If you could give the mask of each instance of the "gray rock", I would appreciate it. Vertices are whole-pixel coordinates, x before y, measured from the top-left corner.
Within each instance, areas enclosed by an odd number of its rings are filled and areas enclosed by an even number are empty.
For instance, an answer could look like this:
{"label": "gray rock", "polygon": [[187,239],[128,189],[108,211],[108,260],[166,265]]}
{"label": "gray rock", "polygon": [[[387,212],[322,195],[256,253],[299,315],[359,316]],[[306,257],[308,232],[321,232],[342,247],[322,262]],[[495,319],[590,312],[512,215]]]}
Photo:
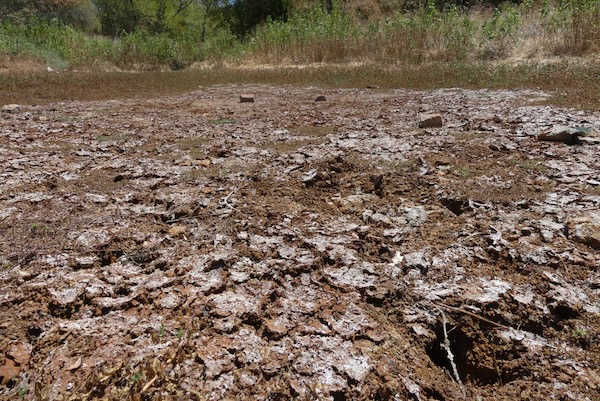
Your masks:
{"label": "gray rock", "polygon": [[404,255],[404,261],[408,269],[414,269],[419,270],[422,274],[426,273],[431,265],[431,261],[429,256],[423,251],[418,251],[410,253]]}
{"label": "gray rock", "polygon": [[593,216],[587,216],[574,218],[568,221],[567,225],[570,238],[575,241],[589,246],[595,249],[600,249],[600,216],[595,215]]}
{"label": "gray rock", "polygon": [[312,183],[317,178],[318,174],[317,170],[315,169],[311,169],[302,176],[302,181],[305,183]]}
{"label": "gray rock", "polygon": [[419,128],[439,128],[443,126],[443,120],[441,115],[439,114],[427,114],[421,116],[418,124]]}
{"label": "gray rock", "polygon": [[566,126],[560,125],[556,125],[550,129],[542,132],[538,135],[538,139],[544,141],[562,142],[571,145],[575,144],[580,143],[579,138],[581,136],[585,136],[590,134],[590,131],[584,128],[580,127],[571,128]]}
{"label": "gray rock", "polygon": [[241,95],[240,96],[240,103],[245,103],[254,102],[254,95],[250,94],[243,94]]}
{"label": "gray rock", "polygon": [[2,113],[10,113],[12,114],[20,112],[21,108],[21,106],[17,104],[7,104],[2,107]]}

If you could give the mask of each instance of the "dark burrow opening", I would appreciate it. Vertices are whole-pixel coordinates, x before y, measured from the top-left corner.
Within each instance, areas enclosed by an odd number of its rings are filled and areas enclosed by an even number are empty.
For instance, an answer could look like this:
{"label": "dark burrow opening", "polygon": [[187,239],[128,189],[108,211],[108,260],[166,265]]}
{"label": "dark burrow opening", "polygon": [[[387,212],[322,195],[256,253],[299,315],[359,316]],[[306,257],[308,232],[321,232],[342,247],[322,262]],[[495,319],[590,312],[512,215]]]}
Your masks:
{"label": "dark burrow opening", "polygon": [[[461,382],[465,384],[470,383],[479,386],[496,384],[500,384],[504,381],[497,369],[487,363],[479,363],[480,360],[485,361],[489,360],[488,355],[481,356],[475,354],[474,349],[476,344],[472,338],[460,327],[454,327],[448,323],[447,330],[447,334],[456,367],[457,372],[460,378]],[[454,378],[453,370],[448,353],[444,346],[445,340],[444,330],[442,321],[438,323],[435,329],[436,338],[428,346],[426,350],[427,354],[433,363],[449,372],[450,376]]]}
{"label": "dark burrow opening", "polygon": [[469,204],[468,200],[462,199],[447,198],[443,198],[441,201],[442,205],[447,209],[457,216],[459,216],[468,211],[472,210]]}

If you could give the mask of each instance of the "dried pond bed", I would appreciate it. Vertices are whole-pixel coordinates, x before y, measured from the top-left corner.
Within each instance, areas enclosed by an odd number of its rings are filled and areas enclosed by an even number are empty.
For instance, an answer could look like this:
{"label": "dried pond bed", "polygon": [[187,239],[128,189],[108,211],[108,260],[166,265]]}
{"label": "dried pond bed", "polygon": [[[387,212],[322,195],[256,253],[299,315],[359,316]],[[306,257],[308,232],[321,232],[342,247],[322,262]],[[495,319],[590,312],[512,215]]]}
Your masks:
{"label": "dried pond bed", "polygon": [[[472,91],[455,89],[420,92],[249,86],[211,86],[183,96],[148,99],[61,103],[23,107],[0,117],[0,399],[88,400],[97,399],[281,400],[290,399],[370,400],[547,399],[595,400],[600,398],[600,287],[598,239],[600,227],[599,144],[575,146],[537,141],[537,133],[557,123],[600,130],[600,114],[539,106],[547,95],[536,91]],[[417,129],[419,114],[442,113],[444,128]],[[255,103],[239,103],[240,93],[253,93]]]}

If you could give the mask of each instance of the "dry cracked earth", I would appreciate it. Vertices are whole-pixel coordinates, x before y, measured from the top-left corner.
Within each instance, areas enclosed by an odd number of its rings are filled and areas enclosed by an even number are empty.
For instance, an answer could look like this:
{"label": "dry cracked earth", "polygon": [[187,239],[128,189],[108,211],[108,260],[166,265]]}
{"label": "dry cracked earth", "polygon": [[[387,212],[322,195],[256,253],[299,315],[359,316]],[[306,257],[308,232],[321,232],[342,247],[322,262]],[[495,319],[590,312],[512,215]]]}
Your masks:
{"label": "dry cracked earth", "polygon": [[[333,89],[229,85],[205,87],[183,96],[25,106],[0,115],[0,400],[66,400],[600,400],[600,164],[598,143],[578,145],[538,141],[537,133],[558,123],[600,131],[600,113],[556,108],[544,104],[549,95],[538,91],[501,91],[449,89],[432,91]],[[443,128],[417,128],[420,114],[438,112],[445,118]],[[254,93],[255,103],[239,103],[241,93]]]}

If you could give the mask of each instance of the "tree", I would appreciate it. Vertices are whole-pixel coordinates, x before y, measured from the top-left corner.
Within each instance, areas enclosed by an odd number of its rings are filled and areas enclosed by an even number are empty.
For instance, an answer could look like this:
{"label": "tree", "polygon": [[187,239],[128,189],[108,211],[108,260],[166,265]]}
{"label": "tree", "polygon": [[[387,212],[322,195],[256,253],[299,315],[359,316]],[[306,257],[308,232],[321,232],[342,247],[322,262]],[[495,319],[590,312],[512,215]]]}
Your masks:
{"label": "tree", "polygon": [[96,23],[96,11],[91,0],[0,0],[0,19],[20,23],[24,23],[36,19],[56,19],[80,29],[91,31],[95,29]]}
{"label": "tree", "polygon": [[142,29],[154,34],[163,33],[174,33],[191,25],[197,25],[200,21],[200,12],[206,0],[95,0],[102,25],[102,33],[115,36],[123,32],[131,32],[138,29]]}
{"label": "tree", "polygon": [[240,36],[244,36],[251,32],[256,26],[264,22],[269,18],[276,20],[287,20],[290,4],[290,0],[236,0],[231,8],[231,12],[233,17],[233,23],[232,30]]}

